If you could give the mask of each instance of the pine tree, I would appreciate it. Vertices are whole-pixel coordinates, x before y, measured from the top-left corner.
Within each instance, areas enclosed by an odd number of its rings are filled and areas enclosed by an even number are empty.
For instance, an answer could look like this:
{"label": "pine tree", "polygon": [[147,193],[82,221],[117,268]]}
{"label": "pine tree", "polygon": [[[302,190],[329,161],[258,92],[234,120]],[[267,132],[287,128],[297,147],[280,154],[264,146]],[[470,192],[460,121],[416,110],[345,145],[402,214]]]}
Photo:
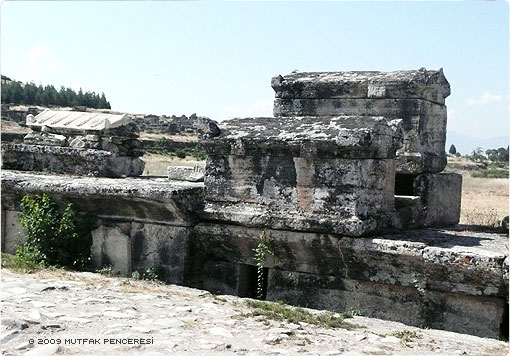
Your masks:
{"label": "pine tree", "polygon": [[449,149],[449,153],[453,155],[455,155],[457,152],[456,147],[452,144]]}

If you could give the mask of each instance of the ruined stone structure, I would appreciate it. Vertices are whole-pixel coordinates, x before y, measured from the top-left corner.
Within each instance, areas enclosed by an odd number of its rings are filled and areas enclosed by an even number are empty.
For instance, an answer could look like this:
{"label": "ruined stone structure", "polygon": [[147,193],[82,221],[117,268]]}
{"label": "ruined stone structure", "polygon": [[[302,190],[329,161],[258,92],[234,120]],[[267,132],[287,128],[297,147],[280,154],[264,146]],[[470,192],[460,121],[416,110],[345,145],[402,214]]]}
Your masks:
{"label": "ruined stone structure", "polygon": [[249,226],[261,226],[302,231],[316,231],[358,236],[386,228],[392,224],[394,207],[395,152],[400,145],[401,133],[397,123],[390,123],[381,117],[360,117],[349,116],[328,118],[302,117],[277,119],[271,118],[251,118],[231,120],[222,125],[220,135],[203,143],[209,156],[205,181],[205,194],[206,204],[204,212],[206,218]]}
{"label": "ruined stone structure", "polygon": [[[96,215],[92,252],[96,267],[107,265],[127,275],[153,266],[166,281],[244,297],[254,297],[260,285],[267,300],[281,300],[296,305],[342,311],[349,308],[358,309],[363,315],[488,337],[508,336],[508,239],[504,234],[470,231],[459,225],[461,176],[444,173],[445,99],[450,89],[442,71],[419,70],[387,73],[373,72],[297,73],[273,78],[272,84],[276,92],[275,117],[234,119],[221,123],[202,143],[209,156],[201,184],[203,168],[170,168],[169,180],[143,177],[122,179],[75,177],[8,171],[2,173],[2,249],[12,252],[16,243],[23,242],[18,223],[20,198],[25,194],[46,192],[60,201],[72,201],[79,209]],[[25,139],[34,147],[48,147],[50,157],[55,149],[70,150],[77,148],[51,145],[73,140],[59,132],[43,132]],[[263,277],[259,282],[254,251],[263,241],[270,251],[263,262]],[[79,137],[85,145],[98,142]]]}
{"label": "ruined stone structure", "polygon": [[3,168],[30,171],[43,171],[62,174],[86,175],[112,177],[131,176],[138,176],[143,172],[144,162],[138,158],[144,153],[138,149],[138,132],[136,127],[126,115],[120,115],[97,113],[46,110],[36,116],[28,114],[26,125],[35,131],[25,135],[23,144],[2,144]]}

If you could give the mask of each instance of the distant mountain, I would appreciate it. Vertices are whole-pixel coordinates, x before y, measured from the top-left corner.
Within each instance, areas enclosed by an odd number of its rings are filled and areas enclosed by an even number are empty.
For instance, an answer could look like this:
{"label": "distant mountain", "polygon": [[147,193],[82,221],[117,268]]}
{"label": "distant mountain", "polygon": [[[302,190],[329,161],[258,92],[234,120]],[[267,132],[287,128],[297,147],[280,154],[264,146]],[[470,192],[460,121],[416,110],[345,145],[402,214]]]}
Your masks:
{"label": "distant mountain", "polygon": [[462,134],[455,131],[447,131],[446,151],[447,153],[451,144],[455,145],[457,152],[460,152],[462,154],[469,154],[475,149],[481,146],[483,150],[492,149],[502,147],[506,148],[509,144],[509,136],[502,136],[490,138],[483,138],[473,137]]}

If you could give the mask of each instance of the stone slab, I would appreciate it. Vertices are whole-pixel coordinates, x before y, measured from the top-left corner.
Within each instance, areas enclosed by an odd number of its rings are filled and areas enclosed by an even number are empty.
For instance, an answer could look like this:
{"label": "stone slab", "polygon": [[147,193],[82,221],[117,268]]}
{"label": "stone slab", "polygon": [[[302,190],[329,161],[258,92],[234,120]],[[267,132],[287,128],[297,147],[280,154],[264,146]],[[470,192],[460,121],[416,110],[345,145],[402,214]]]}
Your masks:
{"label": "stone slab", "polygon": [[1,144],[2,154],[2,168],[7,169],[13,169],[25,171],[40,171],[61,174],[67,174],[112,177],[133,176],[138,176],[142,174],[145,164],[141,159],[132,157],[118,155],[108,151],[81,148],[17,144],[8,144]]}
{"label": "stone slab", "polygon": [[131,122],[131,118],[125,114],[116,114],[92,112],[84,112],[57,110],[46,110],[35,116],[31,115],[27,115],[26,123],[29,128],[39,129],[43,127],[47,127],[56,130],[66,130],[70,132],[79,131],[98,132],[126,125]]}
{"label": "stone slab", "polygon": [[188,260],[188,239],[192,228],[148,223],[111,221],[102,219],[98,223],[99,227],[92,231],[93,241],[92,250],[92,261],[96,269],[111,265],[113,271],[126,276],[131,276],[132,272],[136,271],[142,276],[151,268],[157,273],[158,278],[169,283],[183,284]]}
{"label": "stone slab", "polygon": [[403,139],[403,146],[397,151],[397,172],[402,173],[415,174],[425,172],[440,172],[445,168],[446,164],[445,144],[446,140],[446,125],[447,119],[446,106],[421,99],[280,99],[276,98],[274,105],[274,113],[275,117],[314,116],[319,117],[341,115],[357,115],[382,116],[393,118],[402,119]]}
{"label": "stone slab", "polygon": [[167,169],[168,178],[171,180],[185,181],[196,182],[203,182],[205,173],[205,163],[200,163],[193,166],[194,167],[186,166],[168,166]]}
{"label": "stone slab", "polygon": [[236,119],[223,121],[219,127],[221,131],[219,135],[201,142],[207,153],[212,154],[220,154],[247,155],[269,152],[280,155],[289,154],[295,156],[321,156],[351,158],[385,158],[394,157],[396,150],[401,147],[402,133],[399,120],[390,121],[382,117],[358,116],[340,116],[336,117],[283,117],[276,120],[270,117],[248,118]]}
{"label": "stone slab", "polygon": [[24,244],[26,240],[23,229],[20,224],[19,221],[21,214],[19,211],[8,210],[6,209],[2,209],[2,251],[12,254],[15,254],[17,246],[20,246]]}
{"label": "stone slab", "polygon": [[195,228],[195,240],[197,260],[220,260],[243,264],[255,265],[253,250],[257,247],[261,235],[264,230],[273,254],[266,259],[266,267],[289,271],[293,271],[405,287],[415,287],[416,280],[420,280],[427,290],[473,296],[482,296],[504,298],[508,295],[508,281],[505,277],[508,266],[503,263],[508,255],[508,239],[504,234],[475,232],[467,230],[414,230],[399,234],[357,238],[335,235],[252,228],[223,224],[208,224],[200,223]]}
{"label": "stone slab", "polygon": [[63,135],[54,134],[42,132],[30,132],[23,138],[23,142],[26,144],[40,145],[59,146],[67,146],[67,138]]}
{"label": "stone slab", "polygon": [[92,262],[94,267],[97,269],[107,266],[111,267],[113,273],[119,273],[125,276],[130,276],[132,271],[131,244],[129,235],[125,234],[119,226],[108,226],[100,225],[99,227],[92,231],[92,237],[93,243],[91,247]]}
{"label": "stone slab", "polygon": [[10,210],[19,210],[19,204],[23,195],[46,192],[49,196],[57,200],[72,202],[79,210],[90,212],[100,217],[112,219],[157,223],[178,226],[189,226],[194,224],[197,218],[196,211],[201,209],[203,196],[203,183],[181,182],[169,181],[165,179],[131,178],[119,179],[49,175],[3,170],[1,179],[2,199],[2,206]]}
{"label": "stone slab", "polygon": [[275,92],[277,98],[411,98],[419,98],[443,104],[445,99],[450,93],[450,86],[444,75],[443,70],[428,70],[423,68],[416,70],[403,70],[390,72],[366,71],[322,72],[303,72],[295,71],[290,74],[274,76],[271,81],[271,85]]}
{"label": "stone slab", "polygon": [[501,334],[501,325],[504,319],[506,301],[502,298],[481,297],[469,296],[459,294],[424,290],[413,287],[406,287],[340,278],[333,276],[328,276],[271,269],[269,274],[267,299],[275,301],[281,300],[286,303],[320,309],[324,309],[342,312],[351,309],[357,310],[364,316],[396,321],[419,327],[447,330],[484,337],[499,338]]}
{"label": "stone slab", "polygon": [[414,180],[414,188],[415,194],[421,196],[422,204],[426,207],[423,226],[447,226],[456,225],[460,219],[462,188],[462,175],[455,173],[440,173],[438,174],[422,174],[417,176]]}

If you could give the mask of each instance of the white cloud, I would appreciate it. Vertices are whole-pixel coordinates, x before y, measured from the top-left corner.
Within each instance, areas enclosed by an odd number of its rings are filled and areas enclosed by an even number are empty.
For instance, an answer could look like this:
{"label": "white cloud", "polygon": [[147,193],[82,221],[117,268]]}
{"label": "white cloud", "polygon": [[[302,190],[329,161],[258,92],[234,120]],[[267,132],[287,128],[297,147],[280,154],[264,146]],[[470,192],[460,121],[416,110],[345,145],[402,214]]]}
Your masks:
{"label": "white cloud", "polygon": [[29,81],[33,80],[37,82],[45,79],[48,73],[56,72],[62,62],[46,47],[42,45],[38,45],[33,47],[28,54],[28,66],[25,71],[24,75]]}
{"label": "white cloud", "polygon": [[500,102],[503,97],[500,95],[495,95],[489,92],[485,92],[477,99],[468,99],[467,104],[469,106],[482,105],[486,105],[492,102]]}

